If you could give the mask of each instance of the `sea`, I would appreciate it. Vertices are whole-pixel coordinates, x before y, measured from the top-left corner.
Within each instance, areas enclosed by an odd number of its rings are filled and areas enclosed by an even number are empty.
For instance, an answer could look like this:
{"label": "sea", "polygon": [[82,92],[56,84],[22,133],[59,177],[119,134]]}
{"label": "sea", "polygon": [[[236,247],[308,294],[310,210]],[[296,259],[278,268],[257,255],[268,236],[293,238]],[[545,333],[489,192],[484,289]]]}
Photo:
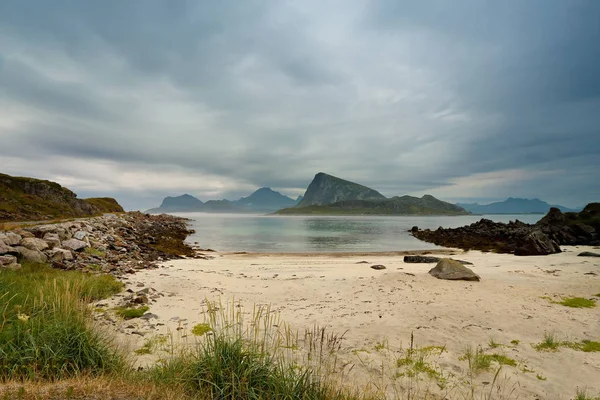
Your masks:
{"label": "sea", "polygon": [[367,252],[424,250],[440,248],[438,246],[418,240],[408,232],[414,225],[421,229],[454,228],[470,224],[484,218],[499,222],[507,222],[517,220],[527,223],[535,223],[544,216],[539,214],[505,215],[428,216],[281,216],[249,214],[199,213],[176,213],[176,215],[190,219],[189,227],[196,232],[189,236],[187,241],[200,247],[227,252],[271,252],[294,253],[319,252]]}

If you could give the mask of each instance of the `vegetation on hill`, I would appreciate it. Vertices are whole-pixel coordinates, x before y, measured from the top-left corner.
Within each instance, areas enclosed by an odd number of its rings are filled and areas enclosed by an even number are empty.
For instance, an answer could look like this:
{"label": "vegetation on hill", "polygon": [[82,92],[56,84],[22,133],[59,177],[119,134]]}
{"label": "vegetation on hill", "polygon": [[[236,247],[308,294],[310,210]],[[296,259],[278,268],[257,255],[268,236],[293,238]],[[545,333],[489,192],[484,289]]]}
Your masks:
{"label": "vegetation on hill", "polygon": [[113,213],[124,212],[124,210],[120,204],[113,198],[105,197],[101,198],[88,198],[83,200],[93,206],[98,212],[103,213]]}
{"label": "vegetation on hill", "polygon": [[54,182],[24,177],[14,177],[4,174],[0,174],[0,221],[26,221],[49,220],[62,218],[85,217],[99,214],[108,209],[112,212],[123,211],[115,200],[107,198],[83,200],[77,198],[76,194]]}
{"label": "vegetation on hill", "polygon": [[326,205],[317,205],[305,207],[301,207],[289,208],[278,211],[277,214],[284,215],[465,215],[469,213],[463,209],[453,204],[441,201],[428,194],[420,198],[409,196],[395,197],[383,200],[348,200]]}

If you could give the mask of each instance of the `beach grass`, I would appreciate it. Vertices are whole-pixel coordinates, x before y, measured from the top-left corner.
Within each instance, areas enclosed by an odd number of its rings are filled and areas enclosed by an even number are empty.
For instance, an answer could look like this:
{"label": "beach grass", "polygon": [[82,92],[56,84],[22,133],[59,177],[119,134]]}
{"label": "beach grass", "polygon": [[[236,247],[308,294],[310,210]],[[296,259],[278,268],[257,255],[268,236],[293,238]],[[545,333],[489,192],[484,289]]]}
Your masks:
{"label": "beach grass", "polygon": [[596,307],[596,301],[580,297],[568,297],[563,299],[557,303],[567,307],[578,308],[591,308]]}
{"label": "beach grass", "polygon": [[116,314],[122,318],[126,320],[138,318],[145,314],[149,310],[149,306],[142,306],[138,307],[117,307],[114,309]]}
{"label": "beach grass", "polygon": [[72,377],[82,373],[99,374],[117,370],[124,366],[124,360],[106,336],[91,325],[91,310],[87,303],[93,300],[105,298],[120,291],[123,285],[110,276],[96,276],[79,272],[54,270],[45,265],[25,262],[21,270],[0,272],[0,357],[0,381],[15,379],[59,379]]}

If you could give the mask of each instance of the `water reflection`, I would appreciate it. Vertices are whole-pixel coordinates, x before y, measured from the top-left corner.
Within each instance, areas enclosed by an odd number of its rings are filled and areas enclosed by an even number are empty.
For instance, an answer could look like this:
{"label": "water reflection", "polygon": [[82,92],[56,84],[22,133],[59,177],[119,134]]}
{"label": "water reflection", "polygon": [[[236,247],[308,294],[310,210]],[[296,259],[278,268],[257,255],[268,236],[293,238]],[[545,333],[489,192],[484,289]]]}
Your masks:
{"label": "water reflection", "polygon": [[[187,239],[202,246],[224,251],[285,252],[354,251],[391,251],[431,249],[437,246],[417,240],[407,232],[414,224],[421,228],[456,227],[478,221],[483,216],[433,217],[378,217],[370,216],[334,217],[269,216],[240,214],[223,214],[183,213],[178,215],[193,219],[190,227],[197,232]],[[506,222],[517,218],[528,223],[536,223],[542,215],[496,216],[485,216],[495,221]]]}

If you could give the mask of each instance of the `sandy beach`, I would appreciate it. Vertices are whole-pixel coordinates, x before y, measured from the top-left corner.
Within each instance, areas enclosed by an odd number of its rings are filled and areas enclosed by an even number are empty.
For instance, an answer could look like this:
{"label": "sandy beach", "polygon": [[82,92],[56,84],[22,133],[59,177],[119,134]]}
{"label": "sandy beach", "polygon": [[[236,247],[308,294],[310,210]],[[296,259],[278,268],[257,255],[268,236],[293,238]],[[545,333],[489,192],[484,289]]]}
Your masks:
{"label": "sandy beach", "polygon": [[[498,391],[497,398],[554,399],[572,399],[579,388],[596,397],[600,391],[600,353],[582,351],[563,346],[556,351],[538,351],[533,347],[550,334],[560,341],[600,340],[600,308],[570,308],[554,302],[572,296],[600,300],[595,294],[600,294],[600,258],[576,257],[580,251],[599,251],[591,247],[563,247],[566,251],[557,255],[529,257],[455,250],[432,251],[430,255],[455,258],[473,263],[470,267],[483,279],[479,282],[438,280],[427,273],[436,264],[409,264],[403,262],[403,253],[261,254],[204,252],[209,259],[185,259],[166,262],[157,269],[138,271],[125,281],[130,292],[149,288],[151,318],[115,322],[119,338],[135,350],[156,335],[190,330],[194,325],[205,320],[203,313],[207,301],[239,302],[249,313],[256,304],[270,305],[292,327],[300,331],[317,325],[344,335],[340,352],[340,374],[345,372],[356,383],[377,380],[383,382],[396,372],[397,360],[409,346],[411,332],[416,347],[441,346],[441,351],[428,355],[427,362],[449,382],[443,389],[431,382],[420,382],[421,390],[431,390],[452,398],[467,398],[455,383],[466,381],[469,367],[463,356],[467,347],[505,356],[516,361],[516,366],[504,365],[494,383],[495,363],[489,371],[477,374],[470,385],[478,391]],[[138,365],[155,362],[156,355],[138,356]],[[108,307],[131,293],[125,293],[101,305]],[[391,398],[395,389],[388,383],[380,383]],[[382,271],[369,268],[377,264],[386,266]]]}

